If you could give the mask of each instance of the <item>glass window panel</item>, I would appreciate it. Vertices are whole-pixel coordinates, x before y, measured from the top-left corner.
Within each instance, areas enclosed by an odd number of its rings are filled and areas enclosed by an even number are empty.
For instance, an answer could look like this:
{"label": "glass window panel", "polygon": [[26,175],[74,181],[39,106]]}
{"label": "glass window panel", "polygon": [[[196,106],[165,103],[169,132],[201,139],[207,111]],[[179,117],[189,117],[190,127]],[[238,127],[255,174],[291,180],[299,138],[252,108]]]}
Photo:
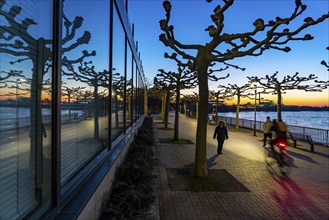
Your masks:
{"label": "glass window panel", "polygon": [[51,104],[51,80],[52,62],[51,58],[52,44],[52,1],[39,1],[35,0],[25,1],[8,1],[1,1],[0,16],[1,33],[0,44],[1,51],[0,58],[0,196],[0,219],[17,219],[25,216],[37,207],[50,207],[51,195]]}
{"label": "glass window panel", "polygon": [[137,115],[138,113],[138,106],[137,108],[138,102],[138,98],[137,100],[138,94],[138,80],[137,75],[138,77],[138,71],[136,62],[134,62],[135,69],[134,74],[134,81],[133,79],[134,83],[134,87],[133,91],[134,89],[133,100],[134,98],[133,102],[134,110],[133,112],[134,116],[134,121],[136,121],[138,117]]}
{"label": "glass window panel", "polygon": [[143,79],[141,74],[139,74],[139,117],[143,115],[144,109],[144,92]]}
{"label": "glass window panel", "polygon": [[133,114],[132,116],[133,109],[133,105],[132,103],[133,97],[133,63],[132,52],[130,47],[128,47],[127,58],[127,73],[126,92],[126,125],[127,127],[131,126]]}
{"label": "glass window panel", "polygon": [[109,25],[110,18],[109,13],[109,1],[69,0],[65,0],[64,5],[63,42],[62,48],[63,52],[62,73],[61,124],[61,182],[64,187],[63,194],[65,191],[65,184],[74,180],[87,164],[91,162],[93,158],[109,144],[108,129],[109,113],[107,109],[109,101]]}
{"label": "glass window panel", "polygon": [[113,25],[113,60],[112,83],[112,140],[116,139],[119,135],[123,133],[124,126],[123,123],[123,112],[124,98],[125,80],[124,76],[125,76],[125,43],[125,33],[123,29],[122,25],[115,7],[114,6]]}

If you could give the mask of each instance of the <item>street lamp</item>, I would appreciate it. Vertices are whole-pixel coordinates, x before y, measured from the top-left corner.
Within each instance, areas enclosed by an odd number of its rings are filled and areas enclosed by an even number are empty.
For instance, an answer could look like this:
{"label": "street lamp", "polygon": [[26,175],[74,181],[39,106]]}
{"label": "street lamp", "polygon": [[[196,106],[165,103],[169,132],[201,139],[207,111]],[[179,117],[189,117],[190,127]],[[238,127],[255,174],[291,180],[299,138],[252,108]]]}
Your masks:
{"label": "street lamp", "polygon": [[254,107],[254,118],[253,133],[255,137],[256,135],[256,115],[257,99],[257,86],[254,82],[252,85],[252,86],[255,90],[255,94]]}
{"label": "street lamp", "polygon": [[19,84],[26,81],[27,80],[19,78],[15,80],[16,84],[16,112],[15,110],[16,114],[16,128],[18,131],[19,125],[19,110],[18,112],[19,104]]}

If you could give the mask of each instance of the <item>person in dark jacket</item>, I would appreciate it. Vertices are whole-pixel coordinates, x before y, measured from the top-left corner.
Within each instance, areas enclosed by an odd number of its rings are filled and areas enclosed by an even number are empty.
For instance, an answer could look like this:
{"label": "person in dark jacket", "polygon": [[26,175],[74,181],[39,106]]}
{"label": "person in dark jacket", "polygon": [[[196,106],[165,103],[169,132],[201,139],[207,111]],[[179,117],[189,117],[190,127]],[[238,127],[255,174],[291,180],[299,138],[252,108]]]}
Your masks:
{"label": "person in dark jacket", "polygon": [[217,150],[217,154],[222,154],[222,150],[225,139],[228,139],[228,132],[224,121],[220,121],[218,126],[216,128],[213,137],[214,140],[217,136],[218,145]]}
{"label": "person in dark jacket", "polygon": [[277,142],[282,141],[287,142],[287,128],[286,124],[281,120],[283,119],[278,119],[278,121],[277,123],[274,119],[273,122],[273,124],[271,129],[274,133],[275,138],[270,141],[270,144],[273,151],[274,149],[273,147]]}

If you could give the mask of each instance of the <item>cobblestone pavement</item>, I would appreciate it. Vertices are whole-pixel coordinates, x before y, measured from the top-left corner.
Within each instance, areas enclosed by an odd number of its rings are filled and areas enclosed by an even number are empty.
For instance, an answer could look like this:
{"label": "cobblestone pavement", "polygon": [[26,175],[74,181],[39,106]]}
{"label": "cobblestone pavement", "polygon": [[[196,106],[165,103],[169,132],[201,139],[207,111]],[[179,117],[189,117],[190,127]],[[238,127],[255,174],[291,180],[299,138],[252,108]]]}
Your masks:
{"label": "cobblestone pavement", "polygon": [[[160,218],[164,220],[169,219],[208,219],[316,219],[329,219],[329,148],[315,146],[316,154],[297,148],[289,147],[288,152],[294,160],[294,166],[290,174],[286,176],[268,167],[264,161],[264,152],[261,141],[262,133],[253,136],[252,131],[244,132],[229,132],[229,139],[225,141],[222,154],[217,157],[216,152],[217,141],[212,139],[215,126],[208,124],[207,159],[209,169],[225,169],[241,183],[251,191],[249,192],[205,192],[171,191],[168,184],[166,173],[166,168],[179,168],[194,163],[195,144],[175,145],[158,142],[159,138],[173,138],[173,129],[169,130],[162,129],[164,125],[157,115],[153,115],[156,141],[155,145],[157,156],[159,160],[159,206]],[[188,139],[195,143],[196,119],[180,115],[179,128],[179,138]],[[172,112],[169,117],[169,127],[174,128],[174,117]]]}

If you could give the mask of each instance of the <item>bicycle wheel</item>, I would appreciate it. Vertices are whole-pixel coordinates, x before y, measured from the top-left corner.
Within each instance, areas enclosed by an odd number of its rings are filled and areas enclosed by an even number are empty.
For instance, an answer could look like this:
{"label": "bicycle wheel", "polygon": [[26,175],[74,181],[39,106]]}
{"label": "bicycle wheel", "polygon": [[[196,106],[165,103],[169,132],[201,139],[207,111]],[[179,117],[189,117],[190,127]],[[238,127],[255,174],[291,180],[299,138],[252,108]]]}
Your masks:
{"label": "bicycle wheel", "polygon": [[291,172],[292,168],[292,159],[284,150],[283,152],[281,152],[279,160],[278,158],[278,163],[280,171],[282,174],[287,175]]}

